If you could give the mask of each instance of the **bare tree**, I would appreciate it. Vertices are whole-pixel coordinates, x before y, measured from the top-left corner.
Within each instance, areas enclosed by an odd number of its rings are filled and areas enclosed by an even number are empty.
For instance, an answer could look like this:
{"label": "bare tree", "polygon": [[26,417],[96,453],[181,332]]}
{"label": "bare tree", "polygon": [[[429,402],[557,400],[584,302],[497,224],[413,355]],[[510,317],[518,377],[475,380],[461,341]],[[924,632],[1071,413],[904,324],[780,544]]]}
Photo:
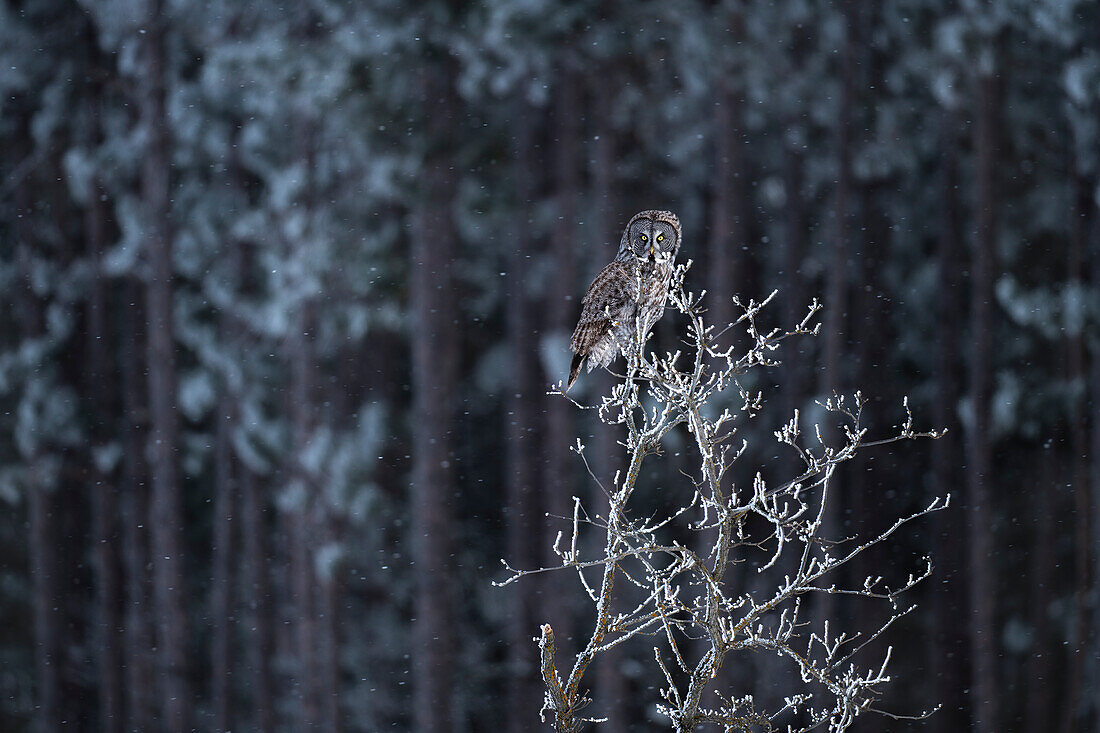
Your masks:
{"label": "bare tree", "polygon": [[[644,355],[643,349],[627,348],[627,372],[595,409],[605,424],[624,426],[628,466],[606,490],[610,507],[606,515],[590,514],[575,497],[570,534],[559,532],[553,547],[561,565],[533,570],[509,569],[502,586],[534,573],[565,568],[575,570],[596,612],[591,635],[565,678],[557,670],[553,628],[541,626],[541,673],[546,689],[543,713],[561,733],[598,721],[580,713],[591,701],[582,684],[591,661],[631,639],[652,638],[655,663],[664,681],[658,708],[675,731],[687,732],[704,723],[721,725],[726,731],[845,729],[865,711],[901,718],[876,707],[891,656],[890,649],[870,667],[857,666],[857,656],[915,606],[901,606],[898,598],[932,572],[928,557],[896,583],[873,574],[854,587],[839,585],[837,570],[888,540],[906,523],[947,506],[949,500],[937,498],[921,510],[898,518],[873,536],[861,539],[825,537],[823,519],[836,469],[863,448],[922,437],[937,438],[941,433],[916,431],[905,399],[905,421],[887,437],[870,441],[862,421],[863,396],[833,396],[820,406],[839,424],[832,444],[818,425],[808,439],[802,432],[798,413],[772,434],[797,459],[787,481],[770,485],[758,471],[751,486],[737,486],[726,473],[748,448],[748,438],[733,441],[744,425],[761,411],[764,395],[746,390],[742,377],[752,369],[778,366],[772,352],[789,336],[818,332],[811,323],[820,306],[814,301],[803,319],[789,330],[761,330],[756,320],[775,292],[759,303],[732,301],[741,314],[735,323],[719,328],[704,324],[701,298],[683,290],[683,277],[691,262],[676,269],[669,302],[688,320],[686,341],[691,347],[690,363],[682,352]],[[681,508],[664,516],[630,504],[646,457],[661,454],[661,439],[684,424],[697,452],[698,474],[685,481]],[[758,650],[778,655],[799,675],[802,687],[783,693],[782,702],[769,709],[757,705],[751,691],[731,695],[711,689],[728,654]],[[807,618],[810,594],[840,594],[883,601],[888,609],[881,622],[866,631],[841,631],[826,620],[819,628]],[[776,575],[773,582],[733,589],[726,574],[734,563],[744,563],[748,572]],[[749,345],[739,357],[733,347],[722,347],[718,340],[737,324],[746,327]],[[585,559],[580,535],[588,527],[604,535],[603,553]],[[700,543],[668,539],[685,529],[714,537],[707,552],[696,550]],[[742,398],[739,409],[711,409],[711,399],[733,389]],[[721,704],[712,710],[701,705],[704,693],[714,692]],[[632,602],[623,609],[623,586],[632,587]],[[573,449],[585,460],[585,447],[579,440]],[[551,393],[564,396],[559,383]]]}

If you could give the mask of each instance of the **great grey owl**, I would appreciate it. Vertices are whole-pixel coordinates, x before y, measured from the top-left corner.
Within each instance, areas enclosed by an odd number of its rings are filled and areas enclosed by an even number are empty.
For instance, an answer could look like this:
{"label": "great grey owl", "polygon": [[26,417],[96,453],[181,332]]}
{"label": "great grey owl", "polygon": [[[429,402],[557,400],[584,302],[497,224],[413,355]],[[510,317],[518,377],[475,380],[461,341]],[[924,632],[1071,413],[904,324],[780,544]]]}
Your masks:
{"label": "great grey owl", "polygon": [[636,348],[636,318],[640,327],[643,341],[663,312],[675,257],[681,244],[681,229],[678,217],[669,211],[646,210],[634,215],[624,231],[616,258],[600,271],[582,298],[582,313],[572,336],[570,346],[573,353],[567,389],[576,381],[583,363],[587,360],[587,371],[606,366],[617,356],[621,347]]}

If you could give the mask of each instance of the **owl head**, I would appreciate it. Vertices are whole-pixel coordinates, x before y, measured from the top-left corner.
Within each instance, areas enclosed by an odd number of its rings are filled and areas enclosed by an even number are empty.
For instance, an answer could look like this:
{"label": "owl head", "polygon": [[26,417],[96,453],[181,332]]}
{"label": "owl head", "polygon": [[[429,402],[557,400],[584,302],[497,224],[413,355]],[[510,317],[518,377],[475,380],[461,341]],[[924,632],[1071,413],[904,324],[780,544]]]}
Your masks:
{"label": "owl head", "polygon": [[681,240],[681,228],[678,216],[668,211],[648,210],[637,213],[632,217],[624,231],[616,259],[621,261],[638,260],[648,260],[657,263],[671,262],[677,254]]}

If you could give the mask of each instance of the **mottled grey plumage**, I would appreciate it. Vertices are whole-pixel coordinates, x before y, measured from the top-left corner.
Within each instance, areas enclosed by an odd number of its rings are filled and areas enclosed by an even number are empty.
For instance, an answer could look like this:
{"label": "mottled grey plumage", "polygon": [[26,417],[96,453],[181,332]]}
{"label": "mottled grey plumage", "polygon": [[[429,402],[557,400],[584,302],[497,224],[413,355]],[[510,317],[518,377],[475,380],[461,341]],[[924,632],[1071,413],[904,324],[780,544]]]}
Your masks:
{"label": "mottled grey plumage", "polygon": [[623,345],[636,348],[636,321],[640,324],[643,341],[663,312],[674,261],[681,242],[681,230],[678,218],[669,211],[641,211],[631,219],[624,231],[616,258],[600,271],[582,298],[582,313],[570,343],[573,355],[567,389],[577,380],[583,361],[587,360],[587,371],[608,365],[618,354]]}

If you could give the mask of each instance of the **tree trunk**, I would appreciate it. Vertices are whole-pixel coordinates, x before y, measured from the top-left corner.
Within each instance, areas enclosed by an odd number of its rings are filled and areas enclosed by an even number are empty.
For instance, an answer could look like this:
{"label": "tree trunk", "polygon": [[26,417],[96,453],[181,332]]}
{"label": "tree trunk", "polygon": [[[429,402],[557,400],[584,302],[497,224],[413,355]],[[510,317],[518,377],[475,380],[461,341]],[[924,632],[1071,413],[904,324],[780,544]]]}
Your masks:
{"label": "tree trunk", "polygon": [[[241,488],[247,467],[235,458],[234,433],[239,429],[240,385],[232,384],[229,373],[220,374],[220,409],[215,430],[212,569],[209,603],[209,619],[211,626],[211,673],[210,706],[214,731],[228,731],[234,727],[234,640],[238,629],[242,628],[238,603],[234,593],[237,564],[235,558],[240,550],[234,529],[244,522],[248,531],[248,507],[242,505]],[[224,266],[226,282],[237,297],[245,298],[246,270],[243,242],[234,239],[229,242]],[[237,154],[237,145],[232,146],[227,166],[228,197],[226,204],[238,217],[247,196],[242,166]],[[218,317],[218,341],[236,355],[244,354],[246,334],[244,327],[231,311],[222,311]],[[258,671],[246,669],[244,679],[256,679]],[[245,569],[243,589],[250,579]],[[263,532],[262,523],[255,531]]]}
{"label": "tree trunk", "polygon": [[[783,248],[781,290],[780,297],[783,302],[784,328],[792,328],[805,316],[808,305],[802,265],[808,249],[809,221],[804,193],[804,174],[805,160],[802,150],[809,133],[798,112],[793,110],[787,121],[784,150],[784,185],[786,193],[786,219],[784,223],[785,242]],[[781,349],[784,365],[783,370],[786,418],[793,416],[794,410],[802,404],[807,392],[815,388],[804,365],[813,363],[805,338],[786,342]],[[807,30],[800,24],[791,31],[793,37],[791,51],[792,74],[803,74],[809,41]]]}
{"label": "tree trunk", "polygon": [[[89,492],[92,520],[92,561],[94,577],[94,619],[91,637],[94,644],[100,728],[105,733],[118,733],[123,725],[121,673],[122,669],[120,593],[117,524],[118,506],[117,475],[113,467],[101,467],[93,454],[91,465],[93,484]],[[107,246],[105,193],[97,175],[92,182],[92,194],[86,204],[84,215],[85,249],[91,272],[91,283],[86,312],[86,333],[85,348],[87,357],[84,390],[89,395],[92,420],[90,436],[95,447],[104,446],[112,440],[116,377],[111,366],[111,336],[108,319],[109,301],[109,283],[102,266],[102,256]],[[86,121],[85,142],[91,149],[102,142],[102,87],[94,80],[85,90]],[[90,22],[84,30],[85,60],[93,78],[103,71],[99,60],[95,27]]]}
{"label": "tree trunk", "polygon": [[[1068,651],[1067,684],[1067,699],[1063,707],[1062,733],[1073,733],[1081,728],[1081,701],[1089,639],[1090,549],[1091,545],[1089,468],[1088,463],[1088,436],[1085,409],[1088,387],[1086,382],[1083,314],[1081,327],[1067,332],[1066,376],[1073,392],[1069,415],[1070,446],[1072,450],[1071,469],[1073,508],[1074,627]],[[1089,180],[1080,173],[1075,156],[1071,151],[1070,168],[1072,172],[1072,205],[1066,283],[1084,293],[1084,258],[1093,207]]]}
{"label": "tree trunk", "polygon": [[29,556],[34,614],[35,679],[37,690],[35,701],[35,730],[39,733],[50,733],[61,729],[62,712],[60,708],[60,664],[57,598],[54,573],[57,561],[55,549],[56,539],[52,530],[53,512],[52,491],[36,483],[29,488],[28,517],[30,532]]}
{"label": "tree trunk", "polygon": [[[581,122],[577,111],[582,108],[581,81],[575,71],[567,69],[560,72],[554,99],[554,115],[555,137],[553,165],[557,218],[548,247],[551,260],[555,266],[547,307],[548,332],[560,338],[564,357],[568,357],[568,341],[579,314],[580,294],[576,268],[576,253],[578,209],[582,182]],[[569,449],[576,437],[573,407],[566,400],[550,398],[546,401],[545,430],[546,461],[542,487],[549,526],[556,526],[553,517],[572,516],[572,496],[580,495],[576,482],[576,458]],[[575,652],[569,641],[572,636],[570,593],[574,579],[565,573],[549,573],[544,586],[546,600],[542,608],[543,620],[550,623],[557,635],[559,655],[567,659]],[[548,542],[542,541],[542,564],[549,567],[561,563]],[[566,374],[546,374],[543,383],[557,383],[565,378]]]}
{"label": "tree trunk", "polygon": [[148,221],[147,248],[149,271],[146,292],[149,326],[147,345],[148,388],[151,419],[150,455],[152,462],[152,494],[150,512],[158,674],[161,695],[160,716],[168,733],[189,732],[193,704],[187,672],[186,646],[189,638],[185,608],[186,592],[184,570],[183,505],[177,468],[179,437],[176,397],[177,385],[173,317],[171,194],[171,154],[168,133],[169,123],[165,108],[166,78],[165,18],[161,0],[150,0],[147,13],[146,58],[140,98],[141,117],[148,137],[141,177],[142,196]]}
{"label": "tree trunk", "polygon": [[[24,456],[25,463],[32,468],[27,492],[29,535],[28,555],[32,605],[34,618],[33,631],[35,676],[35,709],[32,723],[35,733],[50,733],[61,728],[62,720],[60,618],[59,597],[56,574],[58,569],[57,546],[59,539],[54,528],[52,488],[38,475],[39,455]],[[15,252],[18,294],[19,333],[25,341],[41,336],[39,307],[31,285],[31,191],[27,185],[16,188],[16,235]]]}
{"label": "tree trunk", "polygon": [[[615,183],[616,137],[612,116],[617,86],[594,90],[596,124],[598,133],[593,152],[594,168],[592,172],[595,206],[593,219],[596,243],[603,255],[595,259],[599,267],[615,256],[622,229],[632,212],[623,215],[617,210],[618,200]],[[596,661],[596,693],[593,697],[600,717],[608,717],[608,722],[603,725],[605,733],[624,733],[626,729],[626,712],[628,708],[628,692],[622,668],[622,646],[617,646],[600,654]],[[615,492],[614,478],[623,460],[615,437],[616,426],[606,425],[593,417],[594,438],[591,452],[587,453],[592,470],[608,492]],[[601,369],[589,374],[591,402],[598,402],[598,396],[610,393],[614,380],[610,373]],[[608,499],[598,487],[592,487],[592,494],[599,499],[594,503],[602,516],[608,516],[609,506]],[[621,357],[611,364],[623,366],[624,361]]]}
{"label": "tree trunk", "polygon": [[[823,363],[818,385],[818,393],[822,399],[830,398],[834,391],[841,393],[847,388],[848,376],[843,364],[848,300],[848,268],[852,179],[852,111],[855,104],[857,29],[857,0],[843,0],[842,7],[845,35],[841,51],[840,78],[840,95],[837,112],[836,138],[837,152],[837,176],[833,194],[833,229],[830,243],[824,304],[824,341]],[[844,502],[840,472],[830,481],[829,500],[824,510],[820,534],[825,539],[836,540],[844,533],[840,525],[841,508]],[[838,598],[832,594],[821,594],[817,625],[836,619]],[[830,425],[824,432],[826,439],[839,440],[839,432],[833,428],[830,415]]]}
{"label": "tree trunk", "polygon": [[[715,102],[714,136],[715,154],[714,186],[707,252],[708,267],[706,274],[708,321],[720,331],[733,320],[733,308],[731,298],[735,296],[754,297],[756,293],[739,293],[739,286],[743,283],[744,249],[747,243],[747,225],[750,208],[745,184],[746,176],[746,160],[740,96],[743,92],[733,87],[729,74],[723,74],[719,84],[721,89]],[[727,341],[736,337],[736,333],[726,333]],[[740,27],[739,14],[734,25]]]}
{"label": "tree trunk", "polygon": [[[1094,340],[1089,351],[1088,412],[1091,428],[1089,460],[1089,470],[1091,497],[1091,525],[1092,529],[1091,550],[1092,567],[1094,571],[1093,584],[1098,586],[1096,569],[1100,567],[1100,350]],[[1091,678],[1093,682],[1089,696],[1092,710],[1090,730],[1100,730],[1100,673],[1100,603],[1094,603],[1092,611],[1092,636],[1090,640],[1089,659],[1093,660]],[[1092,288],[1100,288],[1100,211],[1094,202],[1089,233],[1088,266]],[[1100,178],[1093,180],[1095,185]]]}
{"label": "tree trunk", "polygon": [[[457,176],[446,153],[436,152],[425,162],[425,190],[414,213],[410,267],[410,283],[413,403],[411,416],[413,461],[411,498],[413,555],[416,568],[415,602],[416,616],[413,626],[414,730],[430,733],[453,730],[453,700],[455,648],[452,555],[453,500],[455,484],[452,425],[454,391],[457,384],[458,350],[452,294],[452,262],[457,252],[457,232],[450,210],[457,192]],[[421,79],[425,109],[432,109],[427,131],[433,147],[440,144],[459,120],[452,73],[429,66]]]}
{"label": "tree trunk", "polygon": [[842,0],[843,14],[846,31],[841,54],[840,80],[841,86],[837,114],[836,138],[837,152],[837,176],[833,194],[833,226],[826,279],[823,367],[818,392],[826,396],[845,387],[846,380],[841,368],[848,300],[848,283],[847,278],[851,189],[852,183],[852,111],[855,104],[856,60],[857,0]]}
{"label": "tree trunk", "polygon": [[[316,564],[321,515],[325,512],[322,486],[312,467],[306,466],[303,460],[311,445],[318,422],[318,379],[316,371],[315,332],[317,324],[313,299],[308,298],[299,303],[294,329],[287,339],[287,359],[290,369],[289,411],[292,437],[291,479],[297,494],[289,510],[292,606],[294,615],[293,629],[296,660],[295,685],[300,706],[298,723],[304,730],[321,726],[323,678],[321,664],[320,587]],[[314,122],[303,117],[298,119],[299,152],[305,167],[306,180],[301,203],[308,223],[316,207],[314,180],[316,164]],[[306,223],[304,237],[295,245],[308,247],[311,224]],[[289,253],[292,258],[301,254]]]}
{"label": "tree trunk", "polygon": [[[803,263],[810,249],[809,240],[810,231],[809,214],[804,188],[806,159],[804,148],[808,134],[801,110],[792,110],[786,122],[783,169],[786,198],[781,265],[779,283],[783,328],[792,328],[805,317],[812,295],[803,271]],[[801,337],[785,340],[777,353],[782,362],[782,421],[791,420],[796,409],[802,410],[800,421],[803,431],[808,427],[804,406],[816,389],[815,338]],[[737,667],[747,681],[745,689],[737,692],[754,692],[757,705],[763,708],[783,706],[783,682],[791,675],[786,661],[774,655],[752,655],[723,665],[723,670]],[[805,26],[792,28],[791,75],[803,74],[809,41]],[[772,592],[763,585],[768,581],[763,575],[746,570],[744,577],[745,589],[755,594]],[[783,572],[795,573],[796,559],[785,554],[778,560]],[[757,683],[760,678],[770,681],[762,686]]]}
{"label": "tree trunk", "polygon": [[[95,582],[95,613],[94,640],[100,711],[100,729],[106,733],[121,731],[123,725],[121,676],[122,664],[119,630],[122,625],[119,612],[120,582],[116,549],[118,504],[114,469],[101,469],[93,457],[92,466],[93,486],[91,492],[93,563]],[[87,393],[91,395],[92,435],[94,445],[101,446],[110,441],[114,397],[112,387],[117,382],[110,366],[109,348],[111,343],[107,320],[109,286],[101,264],[102,253],[106,246],[104,203],[101,198],[101,189],[97,180],[85,216],[86,245],[93,278],[87,312]]]}
{"label": "tree trunk", "polygon": [[[336,520],[331,514],[326,496],[324,476],[311,475],[303,471],[302,476],[308,495],[302,508],[301,526],[307,533],[302,539],[305,553],[299,558],[309,561],[298,580],[310,584],[310,595],[302,598],[302,608],[308,610],[308,626],[303,626],[299,638],[301,649],[307,672],[308,718],[323,730],[339,733],[341,726],[339,707],[339,668],[337,651],[338,599],[340,587],[338,580],[336,563],[325,567],[318,566],[320,548],[337,546]],[[317,367],[316,331],[319,325],[318,307],[311,298],[302,307],[302,325],[295,354],[294,376],[298,410],[294,410],[299,460],[313,440],[313,434],[321,419],[335,420],[332,410],[320,415],[324,397],[322,380]],[[306,162],[305,208],[309,217],[322,206],[317,190],[317,121],[302,120],[302,145]]]}
{"label": "tree trunk", "polygon": [[[803,157],[796,144],[790,142],[785,148],[785,186],[787,194],[787,210],[783,256],[782,294],[784,306],[784,328],[793,328],[804,316],[809,303],[805,302],[805,287],[801,272],[802,262],[807,250],[808,222],[803,194]],[[804,339],[787,341],[782,347],[785,402],[785,417],[789,419],[803,402],[804,392],[814,387],[807,385],[807,374],[803,366],[808,360]]]}
{"label": "tree trunk", "polygon": [[[340,710],[339,639],[339,606],[342,587],[339,581],[338,566],[326,566],[318,579],[319,588],[318,601],[318,658],[320,717],[322,730],[340,733],[344,725]],[[327,510],[321,519],[320,536],[326,546],[339,546],[340,540],[335,518],[327,515]]]}
{"label": "tree trunk", "polygon": [[[856,377],[855,385],[868,399],[869,424],[884,419],[881,396],[891,391],[888,374],[892,373],[888,345],[898,342],[897,335],[891,332],[890,299],[883,294],[887,286],[885,271],[893,243],[888,194],[899,188],[898,175],[887,174],[883,176],[864,175],[856,184],[855,215],[859,223],[855,256],[858,285],[850,295],[854,316],[851,320]],[[874,523],[889,506],[883,506],[885,472],[873,470],[876,450],[872,449],[868,454],[856,458],[847,468],[845,512],[850,512],[851,522],[843,521],[845,535],[879,532],[884,528]],[[867,85],[873,89],[886,88],[884,52],[873,44],[860,44],[856,66],[866,70]],[[874,38],[883,26],[881,4],[865,3],[853,22],[859,23],[858,38]],[[858,630],[871,628],[877,618],[876,609],[859,599],[848,597],[841,603],[848,607]],[[852,582],[859,585],[869,576],[878,575],[869,556],[862,554],[855,558],[846,571]],[[852,126],[864,132],[859,143],[862,147],[873,141],[875,133],[874,113],[865,109]],[[894,415],[895,403],[888,406],[889,414]]]}
{"label": "tree trunk", "polygon": [[[964,566],[962,511],[958,505],[961,457],[956,438],[948,437],[932,444],[935,495],[952,494],[952,508],[932,516],[934,558],[937,562],[938,591],[933,594],[932,611],[936,632],[932,664],[938,701],[943,706],[944,730],[962,730],[969,726],[963,689],[968,678],[966,636],[960,629],[959,619],[966,606],[963,596],[963,575],[960,571]],[[959,237],[961,226],[958,202],[958,120],[954,111],[943,111],[941,125],[941,146],[940,215],[937,248],[937,259],[940,296],[936,315],[938,339],[935,426],[958,433],[957,407],[961,393],[958,354],[960,343],[959,313],[963,312],[961,274],[963,267]]]}
{"label": "tree trunk", "polygon": [[147,480],[148,468],[145,459],[145,439],[148,429],[148,419],[143,390],[144,364],[142,354],[145,337],[145,312],[139,282],[128,278],[124,287],[124,311],[120,342],[122,346],[121,363],[123,391],[123,493],[121,499],[122,523],[122,553],[126,582],[123,646],[127,730],[152,730],[155,717],[154,710],[153,613],[150,595],[149,501]]}
{"label": "tree trunk", "polygon": [[971,658],[972,662],[971,706],[976,733],[993,733],[1000,730],[997,713],[1000,702],[997,681],[996,580],[992,561],[994,512],[989,484],[992,455],[990,424],[993,283],[996,230],[995,171],[997,160],[996,126],[1000,123],[997,81],[991,69],[978,75],[977,119],[974,132],[976,236],[972,263],[969,384],[973,414],[967,441],[968,485],[969,494],[968,553]]}
{"label": "tree trunk", "polygon": [[228,731],[232,729],[232,633],[234,625],[232,561],[235,551],[233,532],[237,487],[235,482],[231,438],[235,423],[235,412],[228,390],[223,387],[220,403],[223,407],[215,430],[213,533],[213,547],[209,613],[211,627],[211,698],[212,726],[215,731]]}
{"label": "tree trunk", "polygon": [[292,445],[291,474],[294,495],[287,515],[290,559],[290,579],[293,645],[296,662],[293,687],[299,704],[297,724],[304,730],[320,726],[320,714],[317,615],[317,598],[318,586],[315,568],[314,540],[316,527],[313,518],[317,489],[310,471],[301,462],[309,447],[314,428],[314,378],[312,341],[314,324],[309,303],[302,303],[293,332],[287,338],[287,354],[291,375],[289,414],[291,418]]}
{"label": "tree trunk", "polygon": [[[512,243],[508,262],[507,333],[511,367],[506,412],[507,537],[509,562],[520,568],[533,568],[538,564],[541,524],[534,487],[536,475],[534,461],[537,445],[535,401],[541,399],[537,383],[535,324],[528,297],[527,264],[534,251],[531,212],[536,164],[533,142],[533,114],[521,83],[513,109],[513,135],[514,143],[513,174],[515,194]],[[532,638],[537,635],[536,586],[541,579],[522,583],[509,594],[509,730],[515,733],[530,729],[541,705],[541,681]]]}
{"label": "tree trunk", "polygon": [[246,595],[249,621],[244,638],[246,668],[251,690],[251,703],[254,730],[260,733],[272,733],[274,729],[274,689],[271,666],[273,643],[273,617],[270,582],[267,563],[266,540],[268,529],[265,519],[266,508],[263,493],[257,477],[242,464],[239,468],[244,562],[242,585]]}
{"label": "tree trunk", "polygon": [[[859,286],[852,294],[853,309],[858,315],[852,322],[853,341],[852,348],[857,376],[855,383],[868,400],[867,413],[874,422],[885,417],[880,400],[882,394],[891,392],[890,382],[884,377],[892,372],[886,345],[897,342],[890,329],[889,299],[882,296],[885,285],[883,275],[884,261],[890,248],[892,225],[885,211],[882,193],[891,189],[891,182],[865,182],[858,187],[858,215],[863,234],[857,255]],[[841,520],[843,535],[874,533],[884,529],[875,522],[887,507],[883,505],[885,472],[873,470],[877,451],[873,448],[852,461],[844,478],[845,501],[841,508],[852,520]],[[840,605],[847,608],[857,628],[863,630],[873,627],[878,609],[860,599],[847,597]],[[868,555],[856,556],[846,571],[852,582],[859,586],[867,576],[877,576],[875,564]],[[897,403],[888,406],[892,417]]]}
{"label": "tree trunk", "polygon": [[[1032,643],[1036,652],[1028,656],[1025,670],[1028,680],[1035,686],[1031,694],[1026,696],[1024,710],[1026,731],[1041,731],[1051,729],[1059,694],[1055,682],[1053,650],[1058,648],[1061,632],[1055,633],[1050,610],[1055,594],[1054,583],[1058,564],[1055,555],[1055,523],[1050,498],[1036,491],[1030,504],[1034,527],[1034,550],[1030,555],[1029,569],[1032,580],[1029,592],[1030,623],[1034,629]],[[1039,465],[1039,486],[1059,486],[1061,477],[1057,460],[1051,447],[1043,447]]]}
{"label": "tree trunk", "polygon": [[[236,457],[234,442],[235,431],[240,429],[240,411],[247,394],[223,375],[223,401],[226,405],[217,433],[219,461],[227,460],[216,473],[221,477],[217,498],[223,508],[215,510],[216,531],[222,538],[215,541],[215,588],[225,587],[225,598],[219,590],[213,601],[215,623],[226,629],[225,638],[216,640],[211,665],[233,669],[233,628],[237,628],[243,656],[238,668],[248,691],[251,729],[260,733],[273,733],[275,706],[272,666],[274,638],[272,589],[269,571],[268,543],[269,529],[264,487],[245,462]],[[245,242],[234,240],[230,246],[226,271],[235,293],[242,298],[250,297],[249,266]],[[252,345],[247,329],[234,313],[221,315],[220,334],[227,345],[243,358]],[[238,214],[247,204],[248,194],[243,166],[238,156],[239,140],[230,155],[228,175]],[[215,686],[224,688],[211,695],[216,721],[225,720],[226,727],[232,724],[232,685],[215,681]],[[232,531],[239,501],[239,548],[234,542]],[[234,601],[234,570],[239,573],[238,591],[242,597]],[[235,552],[240,552],[239,564],[234,561]],[[243,617],[231,618],[240,612]]]}

